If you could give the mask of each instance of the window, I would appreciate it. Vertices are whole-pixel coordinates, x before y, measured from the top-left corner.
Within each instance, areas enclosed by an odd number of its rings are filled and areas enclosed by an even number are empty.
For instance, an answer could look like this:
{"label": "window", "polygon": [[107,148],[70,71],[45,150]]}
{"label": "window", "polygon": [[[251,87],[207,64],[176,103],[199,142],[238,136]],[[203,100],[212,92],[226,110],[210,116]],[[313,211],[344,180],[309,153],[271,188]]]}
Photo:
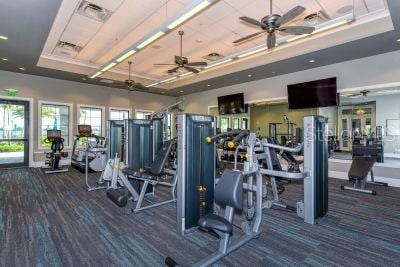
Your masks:
{"label": "window", "polygon": [[246,118],[242,118],[242,129],[248,129],[248,119]]}
{"label": "window", "polygon": [[239,118],[232,118],[232,129],[237,130],[235,129],[240,129],[240,125],[239,121],[240,122]]}
{"label": "window", "polygon": [[87,106],[80,106],[79,109],[79,124],[82,124],[91,125],[92,131],[93,134],[97,135],[102,136],[103,128],[103,108],[101,107]]}
{"label": "window", "polygon": [[110,115],[109,119],[112,120],[120,120],[129,119],[130,115],[130,111],[128,109],[124,109],[110,108]]}
{"label": "window", "polygon": [[227,132],[227,131],[229,127],[229,118],[225,117],[221,117],[220,122],[221,133],[222,132]]}
{"label": "window", "polygon": [[64,140],[64,145],[69,147],[70,143],[70,117],[70,113],[72,108],[72,104],[67,104],[49,103],[39,102],[39,120],[40,124],[39,131],[40,129],[39,139],[39,147],[47,148],[51,146],[51,143],[45,142],[47,135],[47,130],[61,130],[61,135]]}
{"label": "window", "polygon": [[150,119],[150,115],[151,116],[153,112],[151,111],[140,110],[136,110],[136,119]]}

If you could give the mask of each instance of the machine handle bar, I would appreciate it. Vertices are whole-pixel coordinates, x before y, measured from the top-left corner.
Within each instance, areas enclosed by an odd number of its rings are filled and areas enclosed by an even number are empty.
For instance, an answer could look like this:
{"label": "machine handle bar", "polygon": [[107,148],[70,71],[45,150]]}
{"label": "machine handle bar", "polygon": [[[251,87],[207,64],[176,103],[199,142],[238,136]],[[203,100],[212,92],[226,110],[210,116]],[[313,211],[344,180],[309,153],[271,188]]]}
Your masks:
{"label": "machine handle bar", "polygon": [[301,151],[303,147],[303,144],[300,144],[293,148],[292,147],[288,147],[275,144],[269,143],[263,140],[262,145],[265,146],[279,150],[287,151],[288,152],[293,153],[297,153]]}
{"label": "machine handle bar", "polygon": [[224,137],[232,136],[236,136],[245,131],[249,131],[247,130],[232,130],[234,131],[225,132],[217,134],[213,136],[207,136],[206,138],[206,142],[209,143],[215,142],[217,140]]}

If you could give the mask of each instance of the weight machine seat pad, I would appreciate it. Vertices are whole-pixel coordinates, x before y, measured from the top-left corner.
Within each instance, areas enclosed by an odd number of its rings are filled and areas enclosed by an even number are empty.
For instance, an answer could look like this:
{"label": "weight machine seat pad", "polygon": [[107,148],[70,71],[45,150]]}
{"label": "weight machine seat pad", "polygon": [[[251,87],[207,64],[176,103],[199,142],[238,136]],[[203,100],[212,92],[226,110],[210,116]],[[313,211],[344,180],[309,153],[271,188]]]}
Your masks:
{"label": "weight machine seat pad", "polygon": [[145,171],[146,172],[141,172],[131,169],[127,167],[122,170],[123,173],[128,176],[140,178],[150,180],[159,180],[160,176],[161,176],[167,161],[170,153],[173,146],[176,142],[176,138],[165,142],[157,154],[152,164],[149,166],[144,167]]}
{"label": "weight machine seat pad", "polygon": [[162,172],[167,161],[173,145],[175,144],[176,140],[174,139],[166,141],[158,152],[153,162],[148,170],[149,173],[156,175],[160,175]]}
{"label": "weight machine seat pad", "polygon": [[229,206],[235,209],[242,210],[243,204],[243,176],[242,172],[225,169],[218,183],[215,187],[214,194],[214,198],[216,203],[224,205]]}
{"label": "weight machine seat pad", "polygon": [[217,230],[222,232],[231,234],[233,232],[233,228],[232,223],[231,223],[223,217],[210,213],[199,219],[198,224],[199,227],[209,230]]}
{"label": "weight machine seat pad", "polygon": [[355,156],[353,159],[350,169],[348,174],[349,180],[364,180],[373,167],[376,161],[377,161],[377,157],[371,157]]}

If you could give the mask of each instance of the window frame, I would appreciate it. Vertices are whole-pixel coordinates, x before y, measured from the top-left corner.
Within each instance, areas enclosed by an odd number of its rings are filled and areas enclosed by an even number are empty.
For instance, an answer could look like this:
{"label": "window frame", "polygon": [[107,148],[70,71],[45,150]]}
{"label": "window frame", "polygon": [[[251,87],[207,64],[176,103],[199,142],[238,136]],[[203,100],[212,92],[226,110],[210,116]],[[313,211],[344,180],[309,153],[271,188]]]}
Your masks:
{"label": "window frame", "polygon": [[38,144],[38,149],[41,150],[49,150],[49,148],[47,147],[43,147],[41,144],[42,124],[42,104],[49,105],[67,106],[69,111],[69,130],[68,128],[69,139],[68,146],[64,146],[64,149],[71,149],[73,145],[73,123],[73,103],[68,103],[52,101],[40,100],[38,102],[38,134],[37,138]]}
{"label": "window frame", "polygon": [[220,124],[219,122],[220,127],[219,127],[222,133],[222,121],[223,119],[227,119],[228,121],[228,123],[227,128],[231,128],[231,117],[227,116],[220,116],[220,120],[219,118]]}
{"label": "window frame", "polygon": [[241,125],[242,127],[241,122],[241,118],[239,117],[231,117],[231,126],[232,130],[235,130],[234,125],[233,125],[235,120],[236,120],[238,124],[238,128],[236,129],[240,129],[242,128]]}
{"label": "window frame", "polygon": [[101,136],[105,137],[106,126],[105,115],[105,106],[90,105],[82,104],[77,104],[77,108],[76,127],[76,134],[78,134],[78,127],[80,119],[80,109],[83,108],[94,108],[101,109],[102,113],[101,124]]}
{"label": "window frame", "polygon": [[132,109],[130,108],[113,107],[112,107],[109,107],[108,110],[108,120],[112,120],[111,117],[111,111],[115,110],[116,111],[128,111],[128,119],[131,119],[132,117]]}
{"label": "window frame", "polygon": [[153,110],[149,110],[139,109],[135,109],[135,113],[134,118],[137,119],[136,115],[137,117],[137,112],[148,113],[154,114],[153,113],[155,112]]}

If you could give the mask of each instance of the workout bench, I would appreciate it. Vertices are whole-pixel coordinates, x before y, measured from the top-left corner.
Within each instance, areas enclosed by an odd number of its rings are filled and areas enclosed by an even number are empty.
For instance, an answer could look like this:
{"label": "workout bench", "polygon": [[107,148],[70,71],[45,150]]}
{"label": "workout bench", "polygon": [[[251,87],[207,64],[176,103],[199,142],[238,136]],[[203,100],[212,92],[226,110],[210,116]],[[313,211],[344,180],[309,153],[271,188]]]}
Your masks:
{"label": "workout bench", "polygon": [[[342,185],[341,188],[342,190],[346,190],[375,195],[377,194],[375,190],[369,190],[365,189],[366,184],[376,185],[383,186],[388,186],[388,183],[376,182],[374,180],[374,175],[372,169],[377,160],[377,157],[365,156],[355,156],[351,165],[348,175],[349,181],[353,182],[353,186],[346,186]],[[367,181],[368,173],[370,173],[371,181]]]}

